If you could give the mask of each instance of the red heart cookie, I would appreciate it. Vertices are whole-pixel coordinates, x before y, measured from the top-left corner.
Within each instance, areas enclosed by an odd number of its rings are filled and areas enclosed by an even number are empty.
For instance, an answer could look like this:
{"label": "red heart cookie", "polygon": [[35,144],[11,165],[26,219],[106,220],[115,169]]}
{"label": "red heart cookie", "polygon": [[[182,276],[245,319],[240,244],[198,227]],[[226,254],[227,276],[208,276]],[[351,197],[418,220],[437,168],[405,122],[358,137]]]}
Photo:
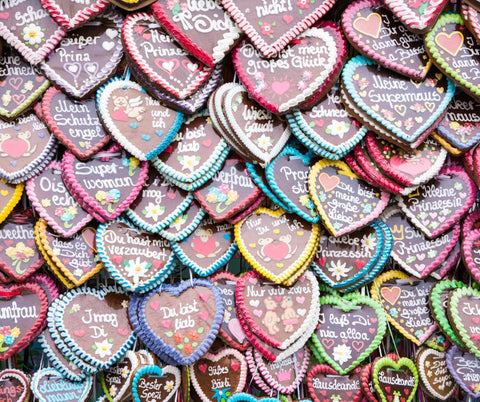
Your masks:
{"label": "red heart cookie", "polygon": [[5,401],[25,402],[28,400],[29,390],[29,380],[27,376],[22,371],[15,369],[6,369],[0,372],[0,395],[2,398],[6,398]]}

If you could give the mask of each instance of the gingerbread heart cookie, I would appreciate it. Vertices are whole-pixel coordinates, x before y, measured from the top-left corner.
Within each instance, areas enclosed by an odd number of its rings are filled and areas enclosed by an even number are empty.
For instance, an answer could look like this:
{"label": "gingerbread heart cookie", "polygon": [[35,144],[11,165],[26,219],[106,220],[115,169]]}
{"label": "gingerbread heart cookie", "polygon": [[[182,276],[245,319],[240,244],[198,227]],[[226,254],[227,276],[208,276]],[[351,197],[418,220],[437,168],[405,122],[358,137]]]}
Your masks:
{"label": "gingerbread heart cookie", "polygon": [[377,166],[387,175],[400,184],[407,186],[416,186],[425,183],[438,174],[444,163],[448,152],[435,140],[428,136],[416,149],[406,150],[384,139],[377,136],[372,133],[368,133],[365,138],[366,147],[369,154]]}
{"label": "gingerbread heart cookie", "polygon": [[424,79],[432,63],[425,51],[422,38],[408,31],[399,18],[382,2],[378,0],[359,0],[349,5],[342,15],[342,26],[349,41],[358,51],[366,55],[378,63],[399,73],[420,81]]}
{"label": "gingerbread heart cookie", "polygon": [[334,400],[341,402],[361,402],[363,395],[360,386],[360,379],[359,370],[348,375],[339,375],[333,368],[326,364],[317,364],[310,369],[307,376],[308,389],[314,402],[324,402]]}
{"label": "gingerbread heart cookie", "polygon": [[242,391],[245,387],[247,376],[247,363],[244,356],[236,350],[227,348],[216,354],[211,353],[207,353],[203,356],[190,367],[191,382],[193,387],[202,401],[207,402],[211,401],[219,396],[226,400],[230,396]]}
{"label": "gingerbread heart cookie", "polygon": [[182,189],[169,183],[156,169],[150,169],[147,179],[139,195],[126,211],[126,216],[138,226],[152,233],[157,233],[171,224],[187,210],[194,200],[193,194],[189,193]]}
{"label": "gingerbread heart cookie", "polygon": [[5,47],[0,56],[0,97],[1,101],[0,106],[0,115],[4,119],[8,120],[16,117],[33,104],[46,90],[50,84],[43,76],[39,75],[35,69],[28,63],[24,61],[20,54],[12,48]]}
{"label": "gingerbread heart cookie", "polygon": [[410,221],[430,239],[436,238],[455,225],[468,211],[475,201],[475,197],[477,190],[475,184],[462,167],[456,166],[442,168],[436,177],[425,184],[420,185],[415,192],[405,196],[396,195],[398,204]]}
{"label": "gingerbread heart cookie", "polygon": [[181,378],[180,370],[176,367],[172,366],[165,366],[161,368],[159,366],[151,365],[144,365],[137,369],[132,380],[132,394],[135,402],[147,402],[153,400],[168,402],[176,395],[177,391],[180,386]]}
{"label": "gingerbread heart cookie", "polygon": [[96,228],[91,226],[86,227],[72,237],[68,238],[60,237],[56,235],[43,219],[39,219],[36,224],[35,228],[37,244],[45,259],[48,263],[53,265],[52,269],[54,273],[58,273],[76,286],[80,286],[104,267],[96,255],[95,236],[96,232]]}
{"label": "gingerbread heart cookie", "polygon": [[402,269],[419,278],[424,278],[442,265],[442,264],[453,250],[459,239],[460,235],[460,229],[459,225],[432,240],[429,239],[408,221],[403,213],[396,207],[392,206],[385,210],[381,218],[392,230],[393,244],[391,254],[393,260],[399,264]]}
{"label": "gingerbread heart cookie", "polygon": [[233,274],[229,272],[219,272],[208,278],[220,291],[222,295],[224,306],[224,317],[219,331],[219,335],[224,341],[224,342],[238,350],[243,351],[250,345],[240,324],[237,313],[235,291],[238,278]]}
{"label": "gingerbread heart cookie", "polygon": [[32,214],[25,211],[14,211],[0,226],[0,271],[17,281],[24,281],[32,274],[42,266],[43,260],[38,249],[35,245],[34,236],[34,220]]}
{"label": "gingerbread heart cookie", "polygon": [[446,358],[448,370],[456,382],[462,389],[466,393],[474,398],[480,397],[480,387],[478,386],[480,378],[479,372],[480,368],[480,359],[473,354],[463,350],[454,345],[447,352]]}
{"label": "gingerbread heart cookie", "polygon": [[12,183],[17,183],[22,182],[33,176],[42,170],[50,161],[56,149],[56,142],[55,137],[50,135],[44,123],[33,113],[29,113],[10,122],[0,121],[0,129],[2,133],[0,137],[0,177]]}
{"label": "gingerbread heart cookie", "polygon": [[126,294],[118,292],[113,288],[106,288],[99,290],[88,288],[78,288],[67,292],[59,302],[56,313],[60,335],[65,343],[72,351],[76,355],[98,368],[103,370],[109,367],[125,354],[128,349],[133,345],[136,337],[129,323],[127,311],[129,298]]}
{"label": "gingerbread heart cookie", "polygon": [[22,371],[15,369],[6,369],[1,371],[0,372],[0,395],[6,398],[6,401],[25,402],[28,400],[29,394],[29,378]]}
{"label": "gingerbread heart cookie", "polygon": [[233,234],[233,225],[223,222],[216,222],[209,217],[205,217],[194,232],[188,237],[182,241],[171,244],[174,251],[180,261],[198,275],[202,277],[210,275],[222,266],[226,264],[233,256],[237,249]]}
{"label": "gingerbread heart cookie", "polygon": [[[320,314],[317,326],[311,338],[314,347],[325,362],[329,364],[341,374],[345,374],[353,370],[375,350],[381,342],[385,334],[387,322],[386,317],[381,305],[368,297],[352,294],[343,297],[330,295],[320,297]],[[348,332],[343,329],[348,326]]]}
{"label": "gingerbread heart cookie", "polygon": [[[335,85],[326,95],[327,96],[310,109],[306,110],[294,110],[286,116],[294,135],[305,145],[314,152],[330,159],[338,159],[349,152],[364,136],[367,132],[367,128],[362,126],[347,113],[343,104],[341,103],[339,86]],[[337,154],[338,158],[334,158]]]}
{"label": "gingerbread heart cookie", "polygon": [[62,178],[61,162],[52,161],[40,174],[28,180],[26,190],[31,203],[37,212],[48,224],[55,232],[64,237],[71,237],[89,222],[93,218],[84,210],[80,206],[67,190]]}
{"label": "gingerbread heart cookie", "polygon": [[262,193],[247,173],[245,162],[241,159],[236,157],[229,157],[225,161],[223,166],[214,176],[201,187],[194,191],[195,198],[211,217],[217,221],[227,220],[245,209],[257,199]]}
{"label": "gingerbread heart cookie", "polygon": [[40,0],[26,1],[8,1],[2,5],[2,17],[0,20],[0,36],[20,53],[30,64],[35,65],[42,61],[64,37],[66,30],[58,25],[56,23],[42,6]]}
{"label": "gingerbread heart cookie", "polygon": [[438,400],[448,400],[457,389],[457,384],[451,375],[449,375],[447,365],[446,356],[445,352],[440,352],[434,349],[428,348],[424,348],[419,351],[416,358],[416,365],[418,370],[420,383],[427,394],[428,394]]}
{"label": "gingerbread heart cookie", "polygon": [[320,219],[319,215],[312,201],[309,193],[307,184],[308,180],[308,174],[312,157],[311,153],[304,153],[288,145],[267,167],[265,171],[269,185],[283,203],[287,204],[293,212],[309,222],[317,223]]}
{"label": "gingerbread heart cookie", "polygon": [[286,281],[298,271],[311,259],[318,244],[318,238],[320,230],[318,224],[305,221],[280,209],[276,211],[261,207],[235,225],[235,239],[242,255],[258,272],[278,284]]}
{"label": "gingerbread heart cookie", "polygon": [[169,242],[157,234],[153,234],[139,229],[123,218],[116,219],[100,225],[97,230],[96,241],[98,255],[109,273],[116,281],[120,285],[127,290],[142,293],[148,291],[162,283],[168,278],[175,265],[174,254]]}
{"label": "gingerbread heart cookie", "polygon": [[375,360],[372,369],[372,375],[374,387],[381,401],[385,402],[392,401],[394,397],[401,401],[410,402],[415,398],[419,380],[418,372],[414,362],[409,359],[404,357],[394,360],[388,357],[383,357]]}
{"label": "gingerbread heart cookie", "polygon": [[[431,72],[423,82],[417,82],[390,71],[363,56],[356,56],[348,62],[342,72],[343,86],[342,99],[348,111],[359,119],[373,131],[385,138],[412,148],[416,148],[436,126],[436,121],[442,118],[454,94],[454,84],[442,74]],[[410,93],[414,100],[409,99]]]}
{"label": "gingerbread heart cookie", "polygon": [[150,80],[155,86],[181,100],[190,96],[204,84],[212,72],[212,68],[208,67],[195,58],[184,51],[164,30],[151,14],[143,13],[129,14],[122,28],[122,39],[126,50],[132,63],[134,63],[140,73]]}
{"label": "gingerbread heart cookie", "polygon": [[300,339],[305,340],[312,334],[309,330],[310,324],[315,321],[318,316],[318,284],[313,274],[307,270],[290,288],[272,283],[264,279],[257,273],[252,271],[243,276],[238,282],[236,289],[236,297],[239,312],[243,317],[248,327],[260,338],[268,344],[280,350],[284,350]]}
{"label": "gingerbread heart cookie", "polygon": [[4,221],[9,215],[21,199],[23,192],[25,186],[24,183],[14,184],[7,183],[5,179],[0,179],[0,223]]}
{"label": "gingerbread heart cookie", "polygon": [[265,60],[250,42],[244,41],[235,48],[232,54],[232,60],[238,76],[251,96],[261,105],[273,113],[282,114],[294,108],[314,95],[332,75],[338,62],[337,55],[336,39],[333,33],[323,28],[311,28],[303,33],[288,45],[285,49],[281,50],[275,59]]}
{"label": "gingerbread heart cookie", "polygon": [[437,128],[437,133],[443,137],[447,142],[463,152],[470,148],[480,141],[480,116],[478,111],[480,108],[480,104],[462,91],[458,91],[452,101],[443,120]]}
{"label": "gingerbread heart cookie", "polygon": [[428,302],[430,292],[436,281],[431,278],[420,280],[409,276],[400,271],[393,270],[384,273],[376,278],[371,288],[372,298],[381,303],[391,324],[405,337],[417,345],[423,344],[438,326],[431,317],[430,308]]}
{"label": "gingerbread heart cookie", "polygon": [[61,142],[79,159],[88,159],[104,147],[109,142],[111,138],[102,125],[97,115],[94,98],[87,98],[81,101],[75,100],[69,97],[55,87],[51,87],[42,98],[41,109],[43,113],[43,118],[46,124],[54,136]]}
{"label": "gingerbread heart cookie", "polygon": [[130,307],[130,318],[142,341],[158,355],[162,355],[168,359],[182,365],[191,364],[200,358],[209,348],[217,335],[224,312],[222,297],[220,292],[211,282],[201,279],[194,279],[174,285],[163,285],[161,290],[155,290],[138,299],[138,316],[135,320],[136,312]]}
{"label": "gingerbread heart cookie", "polygon": [[65,184],[72,195],[79,203],[99,221],[111,220],[120,215],[135,199],[141,190],[148,174],[148,162],[141,162],[127,153],[117,144],[113,144],[107,151],[87,161],[80,161],[70,152],[65,152],[62,161],[62,173]]}
{"label": "gingerbread heart cookie", "polygon": [[11,285],[0,284],[0,316],[3,317],[1,326],[2,334],[0,345],[0,360],[5,360],[16,353],[21,351],[26,348],[42,329],[47,314],[48,306],[48,301],[47,294],[40,285],[32,282],[25,282]]}
{"label": "gingerbread heart cookie", "polygon": [[368,224],[380,215],[388,203],[389,197],[387,193],[372,186],[359,179],[343,161],[330,161],[323,159],[318,162],[310,169],[308,183],[309,191],[313,201],[322,219],[323,223],[330,233],[336,237],[353,231]]}
{"label": "gingerbread heart cookie", "polygon": [[183,114],[164,106],[157,100],[149,96],[143,88],[135,82],[114,78],[96,92],[96,102],[100,118],[106,130],[130,153],[141,160],[150,160],[162,152],[170,143],[180,128],[183,121]]}
{"label": "gingerbread heart cookie", "polygon": [[480,101],[479,76],[474,72],[478,70],[480,65],[480,61],[476,55],[477,42],[475,37],[468,31],[460,14],[446,14],[441,16],[431,31],[425,35],[425,46],[427,51],[431,56],[433,61],[442,72],[453,80],[469,95]]}
{"label": "gingerbread heart cookie", "polygon": [[97,18],[70,32],[66,36],[41,64],[40,68],[46,77],[70,96],[82,99],[89,95],[111,76],[115,71],[123,55],[123,49],[120,36],[120,31],[123,21],[122,15],[114,9],[107,11]]}
{"label": "gingerbread heart cookie", "polygon": [[452,291],[448,303],[447,313],[452,327],[459,338],[471,353],[480,358],[480,337],[479,333],[480,329],[480,320],[478,316],[480,309],[480,291],[470,287],[461,287]]}
{"label": "gingerbread heart cookie", "polygon": [[65,378],[56,370],[52,368],[46,368],[37,371],[33,376],[31,385],[32,391],[36,398],[41,402],[48,402],[57,397],[61,393],[64,401],[69,402],[84,402],[88,401],[92,390],[92,377],[90,376],[86,377],[86,379],[80,382],[74,382]]}

